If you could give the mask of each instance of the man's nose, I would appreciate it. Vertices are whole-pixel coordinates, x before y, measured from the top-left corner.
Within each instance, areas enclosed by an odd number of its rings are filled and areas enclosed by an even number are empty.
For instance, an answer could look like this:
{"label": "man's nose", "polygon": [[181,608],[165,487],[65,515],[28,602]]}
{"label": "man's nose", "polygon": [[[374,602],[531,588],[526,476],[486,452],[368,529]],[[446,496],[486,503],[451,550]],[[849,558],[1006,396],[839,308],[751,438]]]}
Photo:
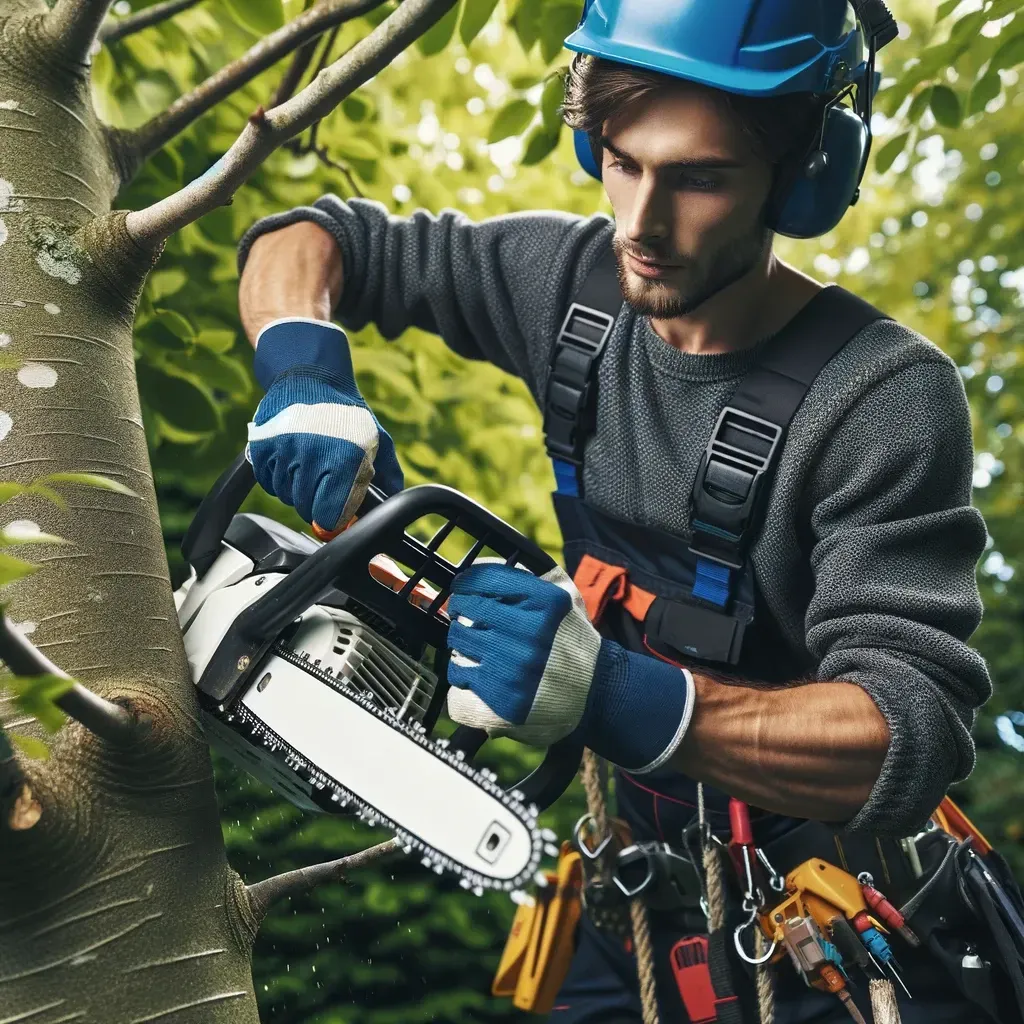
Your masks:
{"label": "man's nose", "polygon": [[627,235],[632,242],[640,246],[660,243],[670,235],[670,220],[668,204],[663,189],[659,188],[656,180],[653,175],[644,175],[638,184],[627,226]]}

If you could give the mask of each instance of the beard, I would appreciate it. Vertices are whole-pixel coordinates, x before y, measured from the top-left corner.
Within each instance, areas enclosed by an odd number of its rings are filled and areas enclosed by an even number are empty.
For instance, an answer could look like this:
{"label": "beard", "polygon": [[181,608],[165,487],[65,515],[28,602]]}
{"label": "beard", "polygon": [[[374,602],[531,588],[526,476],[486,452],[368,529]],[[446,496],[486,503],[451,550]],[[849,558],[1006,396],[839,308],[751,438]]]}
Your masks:
{"label": "beard", "polygon": [[623,297],[638,314],[655,319],[669,319],[690,314],[715,295],[747,274],[761,261],[771,243],[772,232],[762,224],[752,231],[723,245],[714,253],[703,259],[686,259],[676,256],[664,255],[667,262],[683,264],[673,274],[680,282],[643,278],[627,268],[624,256],[633,248],[616,235],[612,243],[616,258],[618,280]]}

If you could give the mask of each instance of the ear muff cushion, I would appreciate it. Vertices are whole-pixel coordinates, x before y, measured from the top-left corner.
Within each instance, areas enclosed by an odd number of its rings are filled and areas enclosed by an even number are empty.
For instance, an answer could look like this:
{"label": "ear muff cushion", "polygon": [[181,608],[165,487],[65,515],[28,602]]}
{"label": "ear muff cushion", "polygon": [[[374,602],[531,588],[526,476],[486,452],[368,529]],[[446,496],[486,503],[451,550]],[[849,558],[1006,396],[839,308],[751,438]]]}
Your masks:
{"label": "ear muff cushion", "polygon": [[860,183],[862,163],[869,144],[868,129],[858,114],[847,106],[835,105],[826,114],[820,149],[827,155],[827,166],[817,176],[809,177],[803,172],[803,165],[780,184],[780,193],[774,197],[767,226],[781,235],[797,238],[810,238],[825,234],[838,224],[853,200]]}
{"label": "ear muff cushion", "polygon": [[588,133],[580,130],[574,130],[574,149],[579,163],[588,174],[600,181],[602,178],[599,157],[595,155]]}

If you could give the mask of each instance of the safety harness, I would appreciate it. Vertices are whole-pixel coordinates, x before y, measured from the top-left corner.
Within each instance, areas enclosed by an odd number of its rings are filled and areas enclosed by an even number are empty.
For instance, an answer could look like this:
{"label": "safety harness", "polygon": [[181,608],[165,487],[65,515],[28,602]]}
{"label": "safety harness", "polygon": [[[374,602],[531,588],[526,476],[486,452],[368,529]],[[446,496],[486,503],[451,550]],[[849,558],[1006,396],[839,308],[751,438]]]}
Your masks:
{"label": "safety harness", "polygon": [[[633,644],[662,659],[696,668],[733,668],[762,650],[764,620],[752,630],[758,598],[748,555],[761,527],[768,495],[790,422],[820,371],[857,333],[885,314],[839,286],[824,289],[781,331],[760,345],[753,364],[716,420],[691,491],[691,537],[687,540],[612,519],[584,502],[584,448],[596,429],[598,377],[602,358],[623,306],[614,253],[609,245],[587,274],[564,318],[553,349],[544,402],[544,432],[556,479],[555,505],[565,541],[566,562],[594,624],[603,629],[611,608],[634,626]],[[537,896],[546,912],[520,907],[493,993],[513,995],[519,1008],[548,1011],[573,953],[571,934],[558,934],[555,921],[575,929],[574,899],[581,899],[596,927],[631,937],[637,960],[644,1024],[658,1021],[648,910],[679,910],[690,934],[670,951],[676,978],[690,1019],[740,1024],[747,1010],[769,1024],[773,1011],[766,945],[773,923],[759,914],[777,893],[790,914],[788,883],[815,857],[854,883],[845,912],[870,930],[875,920],[857,913],[872,885],[861,886],[846,870],[893,885],[889,892],[917,891],[921,866],[907,866],[914,851],[897,840],[839,836],[819,822],[805,822],[768,842],[762,851],[754,848],[746,805],[729,800],[730,843],[721,842],[722,810],[706,809],[704,787],[694,787],[699,811],[699,846],[692,856],[687,831],[682,835],[685,854],[666,843],[631,843],[620,821],[609,817],[602,780],[606,767],[588,750],[582,767],[588,807],[546,896]],[[891,981],[874,977],[869,986],[876,1024],[897,1024],[899,1016]],[[818,966],[816,988],[833,978],[831,990],[843,998],[842,978]],[[984,841],[964,818],[953,842]],[[725,905],[730,891],[744,898],[741,919]],[[742,953],[740,935],[747,928],[754,932],[753,955]],[[734,945],[748,965],[755,965],[752,997],[749,974],[730,952]],[[1014,882],[1005,871],[1000,878],[1019,905]],[[695,890],[704,915],[694,928]],[[818,948],[835,949],[818,933]],[[1013,939],[1024,950],[1024,929]],[[707,935],[692,935],[706,920]],[[636,884],[628,881],[631,868],[639,872]],[[924,934],[930,948],[938,948],[930,933]],[[529,954],[543,946],[546,959]]]}

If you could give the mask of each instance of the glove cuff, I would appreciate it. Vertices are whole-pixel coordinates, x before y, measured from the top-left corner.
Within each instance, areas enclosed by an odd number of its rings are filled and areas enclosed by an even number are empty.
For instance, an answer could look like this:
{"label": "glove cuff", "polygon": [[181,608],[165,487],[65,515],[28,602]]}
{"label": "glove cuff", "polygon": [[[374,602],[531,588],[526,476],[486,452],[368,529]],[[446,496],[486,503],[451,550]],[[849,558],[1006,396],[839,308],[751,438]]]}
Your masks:
{"label": "glove cuff", "polygon": [[687,731],[695,701],[695,689],[693,677],[688,670],[658,660],[654,657],[632,652],[606,638],[602,638],[594,679],[585,719],[584,740],[590,748],[610,762],[634,774],[653,772],[667,762],[678,748]]}
{"label": "glove cuff", "polygon": [[256,379],[265,392],[281,373],[300,367],[314,367],[353,391],[356,389],[347,336],[341,328],[329,322],[298,317],[276,319],[262,328],[256,339],[256,352],[253,366]]}

